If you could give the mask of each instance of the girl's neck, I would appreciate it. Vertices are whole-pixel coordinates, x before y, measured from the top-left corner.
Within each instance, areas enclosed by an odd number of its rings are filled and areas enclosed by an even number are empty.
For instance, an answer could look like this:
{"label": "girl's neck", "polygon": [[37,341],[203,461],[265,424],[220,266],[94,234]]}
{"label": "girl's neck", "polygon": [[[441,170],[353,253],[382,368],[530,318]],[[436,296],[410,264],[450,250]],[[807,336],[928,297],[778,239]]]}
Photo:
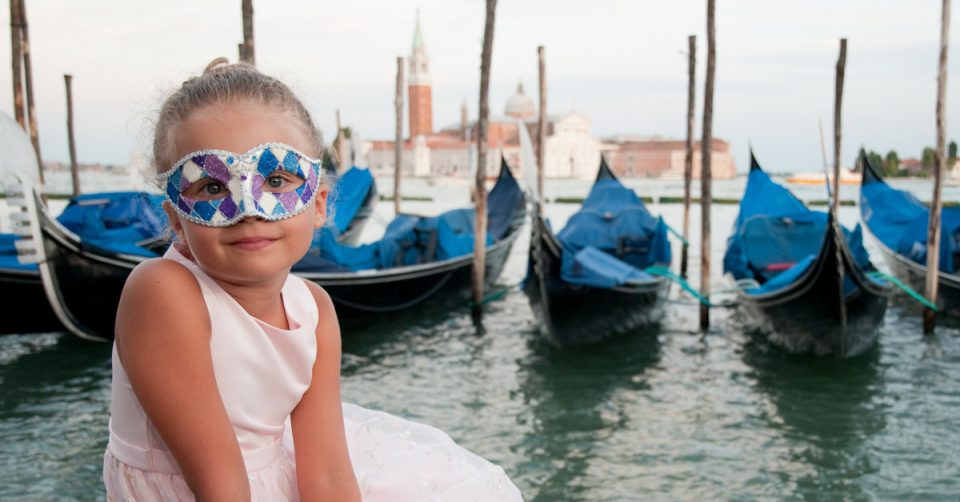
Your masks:
{"label": "girl's neck", "polygon": [[281,293],[286,277],[279,278],[269,282],[247,283],[236,283],[224,280],[211,276],[214,281],[228,294],[250,315],[272,326],[283,329],[290,329],[283,303]]}
{"label": "girl's neck", "polygon": [[281,293],[288,274],[283,274],[270,279],[253,282],[245,282],[232,280],[218,276],[203,268],[192,255],[188,246],[178,243],[174,243],[176,250],[183,256],[192,262],[223,289],[230,296],[250,315],[273,326],[283,329],[289,329],[289,324],[283,303]]}

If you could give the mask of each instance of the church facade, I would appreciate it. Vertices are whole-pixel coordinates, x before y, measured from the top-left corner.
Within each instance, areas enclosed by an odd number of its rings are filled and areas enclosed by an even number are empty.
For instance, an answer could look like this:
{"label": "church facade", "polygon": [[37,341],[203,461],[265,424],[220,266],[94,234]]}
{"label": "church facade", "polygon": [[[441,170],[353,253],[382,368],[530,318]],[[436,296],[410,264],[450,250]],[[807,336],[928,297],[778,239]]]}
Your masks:
{"label": "church facade", "polygon": [[[545,123],[544,177],[589,180],[595,178],[602,154],[617,175],[625,177],[653,177],[682,175],[685,155],[685,141],[659,138],[619,137],[602,140],[592,135],[590,117],[575,111],[564,114],[548,116]],[[401,145],[401,171],[404,176],[469,178],[473,176],[477,157],[476,150],[477,122],[469,119],[466,103],[462,104],[459,124],[434,131],[432,112],[432,93],[429,60],[418,18],[407,68],[408,137]],[[525,170],[520,145],[520,127],[526,128],[532,140],[536,142],[538,123],[537,108],[533,100],[525,94],[522,84],[518,84],[516,91],[503,106],[503,115],[492,115],[488,121],[486,172],[492,177],[499,171],[501,155],[505,159],[517,177],[522,178]],[[393,176],[395,156],[394,140],[373,140],[362,142],[360,156],[377,176]],[[735,161],[726,142],[716,139],[713,143],[712,173],[715,178],[733,178],[736,173]],[[694,174],[699,178],[700,150],[699,144],[695,147]]]}

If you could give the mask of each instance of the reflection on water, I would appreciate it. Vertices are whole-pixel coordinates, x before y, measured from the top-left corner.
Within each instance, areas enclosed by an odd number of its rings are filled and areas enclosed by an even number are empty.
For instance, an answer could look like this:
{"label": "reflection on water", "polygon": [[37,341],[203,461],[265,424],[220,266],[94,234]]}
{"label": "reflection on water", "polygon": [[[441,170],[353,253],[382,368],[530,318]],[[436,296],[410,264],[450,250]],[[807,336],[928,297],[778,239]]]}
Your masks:
{"label": "reflection on water", "polygon": [[519,444],[522,460],[516,471],[536,473],[525,480],[538,486],[537,496],[530,500],[591,500],[590,491],[597,479],[590,479],[590,466],[599,452],[595,445],[613,440],[619,430],[636,426],[625,405],[636,394],[650,389],[645,372],[658,362],[660,349],[657,328],[619,337],[603,344],[569,349],[556,349],[533,333],[529,334],[529,356],[518,363],[520,376],[519,397],[526,409],[516,420],[527,431]]}
{"label": "reflection on water", "polygon": [[91,499],[103,497],[99,463],[106,441],[110,373],[109,348],[106,344],[91,344],[66,335],[44,334],[40,335],[0,337],[0,438],[0,457],[4,466],[0,471],[0,499],[36,499],[56,495],[63,499]]}
{"label": "reflection on water", "polygon": [[758,342],[752,341],[744,347],[743,355],[746,365],[751,366],[757,389],[769,398],[774,412],[768,418],[771,427],[777,429],[792,444],[786,452],[790,462],[808,467],[796,480],[796,495],[807,497],[825,493],[857,498],[865,496],[863,485],[850,482],[877,471],[877,455],[863,445],[868,438],[885,428],[884,406],[875,398],[883,392],[880,368],[880,350],[876,348],[856,358],[844,359],[789,355]]}

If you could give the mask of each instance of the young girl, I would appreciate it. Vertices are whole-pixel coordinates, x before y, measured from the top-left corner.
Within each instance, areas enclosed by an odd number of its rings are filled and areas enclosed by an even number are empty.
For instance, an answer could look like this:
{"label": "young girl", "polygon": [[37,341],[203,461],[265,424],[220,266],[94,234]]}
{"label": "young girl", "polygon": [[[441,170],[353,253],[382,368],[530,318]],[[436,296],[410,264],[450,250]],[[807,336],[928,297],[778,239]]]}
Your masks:
{"label": "young girl", "polygon": [[284,84],[244,64],[226,64],[222,58],[214,61],[201,76],[189,79],[163,104],[156,128],[153,152],[159,181],[169,200],[164,205],[177,240],[163,258],[143,262],[129,277],[120,302],[114,350],[110,436],[104,459],[104,480],[109,500],[396,500],[520,500],[520,494],[501,469],[458,447],[441,431],[342,403],[339,394],[340,332],[330,297],[318,286],[290,275],[291,266],[307,252],[314,229],[324,224],[328,188],[322,177],[320,136],[303,105]]}

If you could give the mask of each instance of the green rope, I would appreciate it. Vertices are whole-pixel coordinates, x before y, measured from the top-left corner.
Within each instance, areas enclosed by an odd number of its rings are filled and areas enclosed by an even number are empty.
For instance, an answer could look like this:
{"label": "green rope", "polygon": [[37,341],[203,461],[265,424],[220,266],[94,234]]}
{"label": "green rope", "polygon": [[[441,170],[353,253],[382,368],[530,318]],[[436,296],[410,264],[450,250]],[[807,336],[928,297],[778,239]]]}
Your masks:
{"label": "green rope", "polygon": [[643,271],[651,275],[665,277],[677,283],[681,288],[689,293],[697,299],[701,303],[709,307],[711,306],[709,299],[703,296],[693,288],[689,284],[687,281],[678,275],[670,271],[668,268],[660,266],[650,266]]}
{"label": "green rope", "polygon": [[908,295],[920,303],[933,310],[938,311],[936,305],[899,280],[897,278],[879,271],[872,271],[867,274],[871,279],[880,279],[888,281],[898,287]]}
{"label": "green rope", "polygon": [[682,242],[684,246],[688,246],[689,248],[689,243],[685,237],[674,229],[674,228],[664,222],[665,227],[667,228],[669,232],[673,234]]}
{"label": "green rope", "polygon": [[471,307],[478,306],[482,306],[502,298],[508,293],[511,288],[503,288],[486,295],[479,303],[471,301],[470,303]]}

